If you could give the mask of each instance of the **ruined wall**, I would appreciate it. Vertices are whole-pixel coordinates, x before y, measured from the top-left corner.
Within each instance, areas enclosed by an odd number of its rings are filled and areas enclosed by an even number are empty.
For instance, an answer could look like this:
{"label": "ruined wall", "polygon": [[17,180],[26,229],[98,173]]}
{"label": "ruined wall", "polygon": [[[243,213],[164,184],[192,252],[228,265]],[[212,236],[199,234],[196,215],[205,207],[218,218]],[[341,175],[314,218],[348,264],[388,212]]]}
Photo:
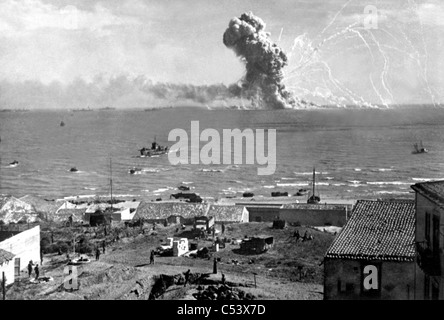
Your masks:
{"label": "ruined wall", "polygon": [[380,295],[375,299],[388,300],[413,300],[415,296],[414,292],[415,288],[414,284],[415,280],[415,262],[399,262],[377,261],[373,262],[348,259],[334,259],[326,258],[324,262],[324,300],[350,300],[369,299],[362,294],[362,283],[364,278],[362,271],[364,265],[369,265],[375,263],[380,263]]}
{"label": "ruined wall", "polygon": [[[10,252],[16,255],[15,258],[20,258],[20,270],[26,269],[27,265],[30,260],[40,265],[40,225],[33,228],[22,232],[12,237],[0,242],[0,248]],[[15,263],[12,261],[13,265]]]}

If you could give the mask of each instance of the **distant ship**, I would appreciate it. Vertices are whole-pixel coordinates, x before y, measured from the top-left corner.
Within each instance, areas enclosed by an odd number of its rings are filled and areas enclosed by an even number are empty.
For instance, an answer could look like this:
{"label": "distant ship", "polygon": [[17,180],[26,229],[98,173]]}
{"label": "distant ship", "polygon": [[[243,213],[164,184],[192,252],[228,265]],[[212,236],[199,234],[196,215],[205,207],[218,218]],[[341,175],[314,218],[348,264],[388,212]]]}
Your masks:
{"label": "distant ship", "polygon": [[71,111],[76,112],[91,111],[92,111],[94,110],[89,107],[87,108],[78,109],[74,109]]}
{"label": "distant ship", "polygon": [[105,108],[100,108],[97,110],[102,111],[109,111],[117,109],[113,107],[103,107]]}
{"label": "distant ship", "polygon": [[320,198],[319,194],[316,193],[315,188],[315,168],[313,168],[313,175],[312,190],[309,194],[309,196],[307,202],[307,203],[311,204],[315,204],[319,203],[321,199]]}
{"label": "distant ship", "polygon": [[152,141],[152,145],[151,148],[149,148],[143,147],[143,148],[139,150],[142,157],[149,157],[157,155],[160,155],[168,153],[168,146],[163,146],[159,145],[156,141],[156,139],[155,138],[153,143]]}
{"label": "distant ship", "polygon": [[413,154],[428,153],[428,150],[427,149],[423,147],[422,141],[419,142],[421,143],[416,143],[412,146],[414,146],[414,151],[412,152]]}

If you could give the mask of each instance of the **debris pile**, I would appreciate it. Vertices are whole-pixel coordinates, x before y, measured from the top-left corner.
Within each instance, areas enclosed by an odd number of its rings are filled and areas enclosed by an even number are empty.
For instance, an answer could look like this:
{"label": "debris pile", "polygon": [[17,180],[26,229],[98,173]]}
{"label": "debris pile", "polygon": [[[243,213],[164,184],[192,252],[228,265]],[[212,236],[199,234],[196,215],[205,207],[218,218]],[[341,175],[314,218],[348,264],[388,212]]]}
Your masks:
{"label": "debris pile", "polygon": [[192,295],[198,300],[254,300],[255,296],[250,293],[246,293],[241,290],[232,288],[225,285],[216,286],[211,285],[204,289],[200,286],[196,289],[200,290]]}

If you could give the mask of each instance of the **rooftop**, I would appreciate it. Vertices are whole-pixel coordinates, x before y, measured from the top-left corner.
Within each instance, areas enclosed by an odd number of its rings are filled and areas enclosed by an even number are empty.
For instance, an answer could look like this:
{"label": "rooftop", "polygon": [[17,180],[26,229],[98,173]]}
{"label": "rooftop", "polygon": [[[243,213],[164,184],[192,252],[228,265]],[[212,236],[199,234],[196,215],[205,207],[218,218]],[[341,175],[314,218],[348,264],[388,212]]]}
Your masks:
{"label": "rooftop", "polygon": [[0,249],[0,265],[7,261],[8,261],[12,260],[15,255],[10,252],[6,251],[7,250]]}
{"label": "rooftop", "polygon": [[415,202],[412,200],[358,200],[355,206],[350,219],[329,248],[326,254],[327,258],[369,260],[402,261],[414,261],[415,253]]}
{"label": "rooftop", "polygon": [[420,183],[414,184],[416,185],[411,186],[415,191],[426,194],[427,195],[433,199],[439,204],[444,207],[444,180],[440,180],[442,181],[432,181]]}
{"label": "rooftop", "polygon": [[347,209],[351,209],[353,205],[347,204],[323,204],[321,203],[317,204],[299,203],[293,203],[289,204],[284,204],[281,209],[297,209],[326,210],[334,210]]}

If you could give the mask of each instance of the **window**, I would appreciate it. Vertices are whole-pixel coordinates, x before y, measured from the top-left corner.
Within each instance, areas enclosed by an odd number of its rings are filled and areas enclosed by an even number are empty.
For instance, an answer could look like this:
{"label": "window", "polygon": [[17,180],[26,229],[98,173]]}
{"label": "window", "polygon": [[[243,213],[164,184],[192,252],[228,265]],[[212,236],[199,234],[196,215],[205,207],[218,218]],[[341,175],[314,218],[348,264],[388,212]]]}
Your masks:
{"label": "window", "polygon": [[15,277],[16,278],[20,277],[20,258],[15,258],[14,261]]}
{"label": "window", "polygon": [[432,240],[433,248],[432,246],[434,256],[437,257],[439,254],[439,218],[437,215],[433,215],[433,235],[432,233],[433,238]]}
{"label": "window", "polygon": [[425,274],[424,277],[424,300],[429,300],[430,298],[430,278],[429,276]]}
{"label": "window", "polygon": [[438,283],[434,281],[432,284],[432,300],[439,300],[439,283]]}
{"label": "window", "polygon": [[430,242],[430,213],[426,212],[425,217],[425,239],[428,245]]}

